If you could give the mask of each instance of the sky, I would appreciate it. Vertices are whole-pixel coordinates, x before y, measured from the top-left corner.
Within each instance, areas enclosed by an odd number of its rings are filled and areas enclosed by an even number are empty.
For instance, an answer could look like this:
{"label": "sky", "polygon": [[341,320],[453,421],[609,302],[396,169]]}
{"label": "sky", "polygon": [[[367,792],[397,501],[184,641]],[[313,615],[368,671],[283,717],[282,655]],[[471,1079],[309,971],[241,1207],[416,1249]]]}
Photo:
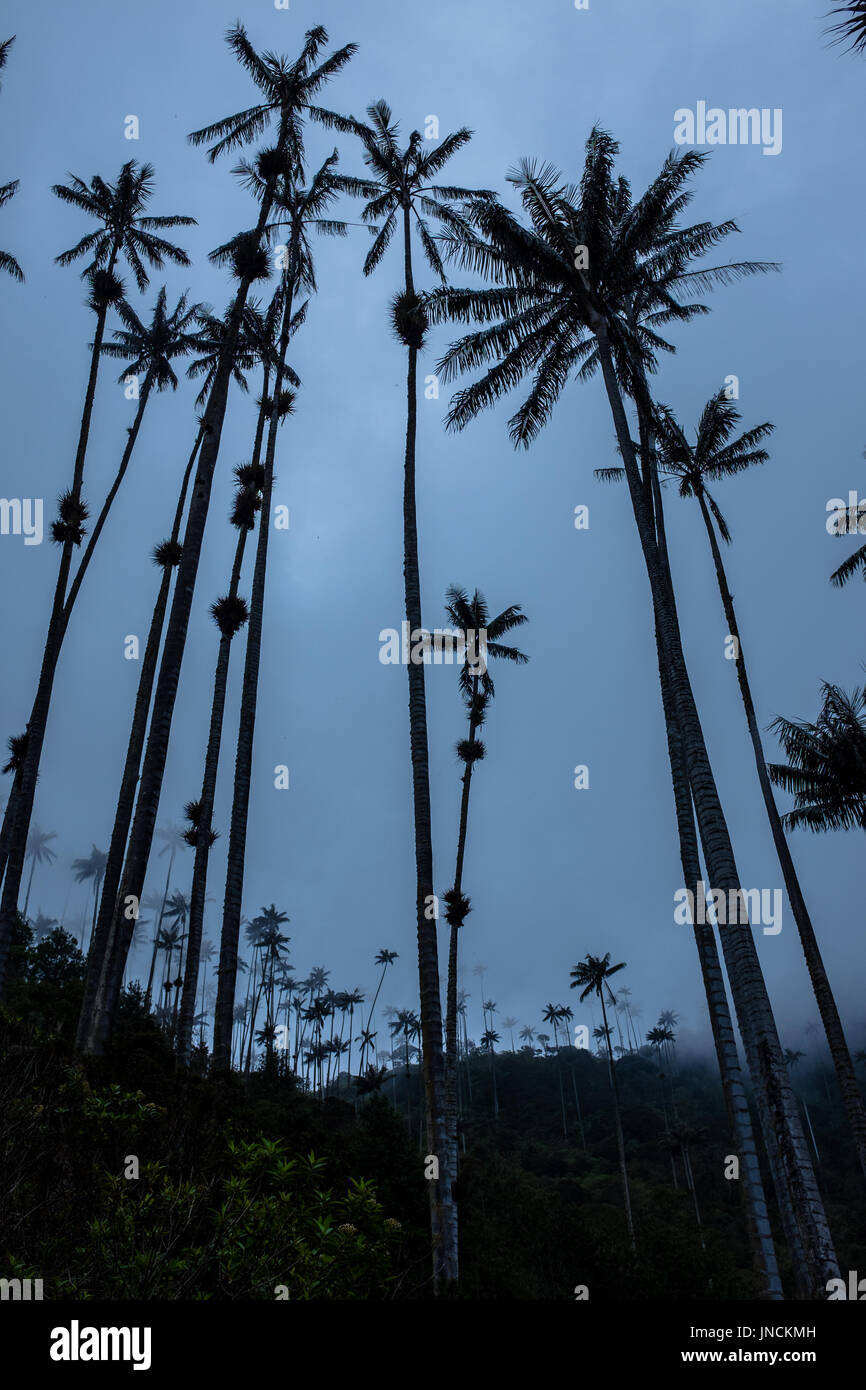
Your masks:
{"label": "sky", "polygon": [[[360,53],[323,96],[323,103],[357,115],[385,96],[406,135],[436,115],[441,134],[468,125],[475,135],[449,165],[447,180],[513,197],[505,173],[525,155],[579,177],[585,139],[596,122],[621,141],[620,166],[639,193],[673,145],[677,111],[707,107],[782,110],[782,150],[770,157],[759,145],[719,144],[695,184],[694,220],[737,220],[721,258],[778,260],[783,270],[710,295],[711,315],[674,331],[677,354],[661,362],[655,390],[689,428],[728,375],[737,376],[743,428],[772,420],[771,461],[715,490],[734,537],[726,558],[760,721],[816,716],[822,680],[850,688],[863,682],[863,584],[833,590],[828,576],[855,543],[827,535],[827,501],[864,486],[862,230],[866,206],[858,139],[866,113],[866,62],[828,46],[820,0],[592,0],[585,11],[566,0],[338,0],[150,2],[146,8],[83,0],[74,6],[6,0],[4,32],[17,35],[0,92],[3,182],[19,177],[20,191],[0,215],[0,244],[22,263],[26,284],[2,278],[4,433],[0,495],[45,498],[46,529],[71,475],[93,326],[78,271],[54,263],[90,226],[50,192],[71,173],[112,179],[130,157],[156,166],[152,212],[192,214],[199,225],[176,232],[193,266],[156,271],[135,308],[145,318],[160,284],[224,310],[232,284],[206,255],[253,219],[252,201],[232,177],[233,154],[212,165],[185,135],[256,100],[253,85],[225,46],[225,28],[240,17],[255,47],[295,55],[311,25],[325,24],[333,47],[355,40]],[[441,625],[448,585],[482,589],[492,612],[520,603],[531,621],[514,636],[531,661],[499,671],[472,793],[464,885],[474,907],[460,938],[472,1033],[481,1034],[481,992],[505,1014],[536,1027],[547,1002],[573,1004],[576,1023],[590,1020],[569,988],[569,969],[585,955],[611,953],[648,1029],[665,1007],[679,1012],[683,1039],[702,1047],[710,1036],[693,936],[672,917],[681,878],[647,582],[625,488],[597,483],[592,470],[618,462],[603,384],[569,384],[551,422],[528,452],[514,452],[506,430],[519,393],[456,435],[443,429],[450,388],[419,402],[417,495],[424,623]],[[379,633],[402,622],[402,506],[405,356],[386,318],[402,269],[396,244],[370,279],[360,273],[369,234],[354,226],[347,238],[317,243],[318,292],[291,352],[303,389],[279,440],[274,504],[289,506],[290,527],[271,534],[244,897],[246,917],[273,902],[290,917],[291,963],[299,978],[323,964],[335,989],[375,989],[377,950],[400,953],[379,1002],[418,1008],[406,669],[379,663]],[[31,906],[78,928],[88,887],[71,885],[70,861],[108,843],[140,664],[123,657],[127,635],[145,639],[158,578],[149,552],[169,532],[180,476],[194,438],[194,384],[149,404],[131,467],[82,589],[59,666],[34,819],[56,833],[57,864],[36,868]],[[726,627],[698,509],[667,489],[668,529],[687,657],[744,887],[781,887],[732,665],[724,656]],[[222,438],[158,821],[175,823],[200,788],[218,638],[207,608],[227,587],[235,536],[227,522],[233,467],[251,455],[257,388],[233,390]],[[863,1046],[863,848],[859,832],[799,833],[791,843],[833,986],[854,1044]],[[55,546],[0,536],[3,661],[0,734],[23,730],[36,682],[58,558]],[[441,894],[453,878],[461,771],[453,746],[465,732],[455,667],[427,670],[435,881]],[[756,938],[784,1043],[796,1047],[817,1012],[787,900],[780,934]],[[133,411],[110,361],[103,363],[85,474],[85,495],[94,510],[112,479]],[[244,637],[233,652],[204,931],[218,945]],[[436,328],[420,365],[426,376],[457,332]],[[331,153],[333,133],[309,127],[311,167]],[[338,136],[342,169],[363,172],[358,143]],[[175,887],[188,893],[193,851],[178,859]],[[155,892],[166,868],[155,847],[147,886]],[[274,788],[276,765],[289,766],[289,790]],[[576,765],[589,767],[589,788],[574,788]],[[139,140],[125,139],[126,116],[138,116]],[[589,507],[589,528],[574,529],[577,505]],[[358,223],[359,207],[347,201],[338,214]]]}

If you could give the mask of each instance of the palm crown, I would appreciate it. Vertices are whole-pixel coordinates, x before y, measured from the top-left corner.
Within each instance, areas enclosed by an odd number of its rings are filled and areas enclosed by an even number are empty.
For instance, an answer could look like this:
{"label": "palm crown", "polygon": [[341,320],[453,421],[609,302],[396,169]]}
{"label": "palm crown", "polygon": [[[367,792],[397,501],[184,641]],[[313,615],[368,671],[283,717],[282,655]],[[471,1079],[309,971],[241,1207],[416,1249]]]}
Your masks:
{"label": "palm crown", "polygon": [[837,686],[825,683],[823,687],[823,706],[815,723],[790,721],[779,716],[770,727],[777,732],[788,759],[787,764],[768,764],[770,778],[794,796],[795,808],[782,817],[789,829],[804,826],[816,832],[831,829],[866,828],[866,687],[854,690],[850,696]]}
{"label": "palm crown", "polygon": [[[526,664],[529,658],[517,648],[502,644],[499,639],[515,628],[526,623],[528,619],[518,604],[511,606],[491,620],[484,596],[476,589],[471,599],[465,590],[457,586],[450,586],[446,596],[446,614],[449,623],[464,634],[471,631],[477,634],[486,632],[486,653],[500,659],[507,660],[515,664]],[[474,671],[467,655],[462,665],[459,679],[460,689],[467,698],[472,696]],[[481,692],[485,699],[494,698],[495,688],[487,668],[478,676]]]}
{"label": "palm crown", "polygon": [[118,378],[121,382],[130,374],[147,373],[160,392],[169,387],[176,390],[178,381],[171,362],[188,353],[200,343],[199,330],[190,331],[192,325],[197,325],[201,306],[187,304],[187,294],[182,295],[171,313],[167,307],[167,293],[164,285],[158,293],[150,323],[145,325],[125,300],[115,305],[124,327],[114,331],[114,342],[101,345],[103,354],[118,359],[130,359]]}
{"label": "palm crown", "polygon": [[220,120],[189,135],[190,142],[196,146],[211,144],[208,157],[212,163],[224,152],[251,143],[266,131],[275,115],[280,116],[282,145],[296,169],[303,164],[305,115],[328,126],[339,122],[343,118],[313,104],[313,100],[330,79],[344,68],[357,51],[357,44],[351,43],[337,50],[316,66],[316,60],[328,40],[328,33],[322,25],[307,31],[300,56],[293,62],[272,52],[256,53],[243,25],[236,23],[226,34],[227,43],[262,94],[263,100],[251,107]]}
{"label": "palm crown", "polygon": [[525,159],[507,176],[520,195],[531,225],[527,226],[495,200],[476,200],[463,209],[463,220],[444,241],[446,254],[466,269],[497,281],[494,289],[437,289],[424,301],[431,321],[459,320],[487,325],[451,346],[437,369],[448,379],[492,362],[484,377],[457,393],[448,416],[449,427],[460,428],[531,374],[534,381],[529,395],[509,422],[513,443],[528,447],[549,418],[572,373],[581,381],[592,375],[599,364],[596,331],[604,322],[620,378],[631,395],[642,372],[654,370],[656,352],[674,349],[656,330],[671,322],[707,312],[705,306],[682,301],[717,284],[775,267],[763,262],[744,262],[691,270],[688,265],[738,228],[733,221],[678,227],[676,219],[692,197],[686,185],[707,158],[695,150],[670,155],[644,195],[634,203],[627,180],[613,177],[618,143],[607,133],[594,128],[588,140],[581,184],[567,184],[556,168]]}
{"label": "palm crown", "polygon": [[[445,278],[442,260],[430,230],[429,217],[454,231],[462,225],[460,216],[449,204],[455,200],[493,197],[491,193],[452,186],[437,186],[432,181],[453,155],[471,139],[472,132],[464,127],[450,134],[431,150],[425,152],[420,132],[413,131],[404,150],[398,146],[399,124],[393,120],[392,111],[383,99],[367,107],[369,126],[357,121],[346,121],[341,128],[354,131],[364,143],[363,159],[374,178],[354,180],[354,192],[367,199],[361,215],[373,235],[373,242],[364,261],[364,274],[369,275],[380,263],[397,227],[397,217],[401,209],[413,218],[428,262],[441,280]],[[411,275],[407,261],[407,283],[411,291]]]}
{"label": "palm crown", "polygon": [[141,292],[148,286],[149,279],[144,262],[161,270],[167,260],[187,267],[190,263],[188,253],[156,234],[158,230],[196,224],[196,218],[182,215],[149,216],[144,212],[153,194],[154,169],[150,164],[139,165],[134,161],[128,161],[123,166],[114,185],[94,175],[89,186],[77,176],[69,175],[70,183],[53,185],[53,191],[62,201],[83,211],[101,223],[98,229],[85,235],[76,245],[55,258],[60,265],[66,266],[85,256],[90,258],[83,274],[87,275],[99,269],[113,270],[113,263],[118,255],[126,259]]}

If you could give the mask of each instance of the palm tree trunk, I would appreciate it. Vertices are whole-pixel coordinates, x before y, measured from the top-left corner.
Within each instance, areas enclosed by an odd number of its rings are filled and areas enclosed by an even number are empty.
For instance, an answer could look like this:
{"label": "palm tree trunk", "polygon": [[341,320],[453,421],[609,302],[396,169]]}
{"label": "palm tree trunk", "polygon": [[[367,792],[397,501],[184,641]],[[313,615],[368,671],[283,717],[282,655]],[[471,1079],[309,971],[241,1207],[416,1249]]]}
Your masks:
{"label": "palm tree trunk", "polygon": [[[439,1179],[428,1181],[432,1241],[434,1289],[442,1293],[457,1281],[458,1272],[457,1215],[453,1195],[453,1174],[449,1171],[441,1008],[436,921],[430,910],[434,901],[432,841],[424,665],[408,661],[410,736],[412,769],[416,875],[416,913],[422,1035],[422,1057],[429,1152],[439,1157]],[[408,346],[407,417],[404,471],[404,588],[410,647],[413,632],[421,632],[422,620],[415,485],[417,413],[417,348]],[[412,272],[410,208],[403,207],[405,286],[406,296],[415,294]]]}
{"label": "palm tree trunk", "polygon": [[866,1112],[839,1014],[776,804],[768,773],[732,597],[712,520],[703,493],[697,495],[709,539],[720,593],[730,633],[737,641],[736,671],[750,736],[761,790],[788,897],[797,926],[813,989],[836,1073],[862,1172],[866,1175]]}
{"label": "palm tree trunk", "polygon": [[[446,1003],[445,1053],[445,1097],[449,1168],[452,1182],[456,1184],[458,1173],[458,1149],[457,1136],[458,1114],[457,1077],[457,995],[459,926],[453,922],[450,926]],[[473,763],[470,758],[465,764],[463,775],[455,872],[453,889],[458,901],[462,890],[462,877],[468,822],[468,811]],[[473,716],[478,690],[478,676],[473,678],[469,723],[469,743],[475,744],[478,724]]]}
{"label": "palm tree trunk", "polygon": [[627,1229],[632,1248],[636,1253],[636,1247],[625,1153],[624,1138],[621,1117],[618,1087],[611,1043],[607,1023],[605,1002],[601,986],[599,991],[607,1049],[610,1079],[614,1100],[615,1117],[621,1174],[623,1184]]}
{"label": "palm tree trunk", "polygon": [[[49,713],[54,680],[64,631],[64,604],[75,542],[69,535],[63,544],[36,694],[27,728],[27,747],[23,762],[18,796],[14,798],[14,811],[8,841],[0,909],[0,993],[3,988],[9,941],[17,915],[18,901],[39,769]],[[97,320],[75,460],[70,498],[73,504],[80,503],[86,454],[103,340],[109,304],[103,301],[97,311]],[[119,248],[115,240],[105,269],[109,275],[113,272]]]}
{"label": "palm tree trunk", "polygon": [[[783,1295],[754,1134],[720,960],[712,927],[705,922],[692,924],[730,1128],[740,1166],[738,1189],[742,1195],[754,1266],[760,1280],[765,1299],[780,1300]],[[672,698],[660,636],[656,626],[656,644],[684,883],[703,882],[692,800],[678,715]],[[655,471],[653,477],[656,507],[656,531],[661,557],[666,560],[667,552],[663,509]],[[644,453],[648,457],[648,434],[642,433],[641,440]]]}
{"label": "palm tree trunk", "polygon": [[[211,714],[197,829],[197,837],[191,891],[188,944],[178,1040],[178,1065],[187,1068],[191,1057],[193,1024],[205,904],[211,829],[218,771],[232,641],[232,633],[221,633],[214,679]],[[248,530],[241,524],[230,579],[229,596],[233,601],[237,596]],[[258,466],[266,411],[269,372],[265,369],[262,403],[259,412],[252,461],[254,466]],[[266,523],[262,512],[262,525]],[[234,1005],[232,998],[232,1022]]]}
{"label": "palm tree trunk", "polygon": [[[165,564],[153,611],[140,674],[114,822],[104,874],[101,908],[91,940],[82,1003],[77,1027],[76,1048],[83,1048],[94,1022],[96,995],[116,907],[129,831],[132,820],[154,682],[171,584],[171,565]],[[171,541],[176,544],[180,532],[191,474],[204,434],[203,425],[198,431],[183,476],[172,528]],[[174,855],[172,850],[160,918],[154,937],[154,950],[146,998],[149,1005],[157,941],[164,913]]]}
{"label": "palm tree trunk", "polygon": [[[828,1278],[838,1277],[838,1263],[783,1057],[770,1003],[750,927],[728,924],[720,934],[750,1071],[761,1102],[760,1114],[771,1122],[808,1261],[811,1295],[823,1298]],[[741,890],[729,834],[710,765],[678,633],[669,572],[660,564],[644,483],[641,478],[616,375],[605,321],[600,315],[594,322],[605,385],[626,473],[675,704],[678,711],[689,777],[711,884],[727,894]]]}
{"label": "palm tree trunk", "polygon": [[30,895],[36,862],[36,857],[34,853],[31,862],[31,868],[28,880],[23,915],[26,920],[28,911]]}
{"label": "palm tree trunk", "polygon": [[[182,554],[168,624],[154,700],[153,715],[143,761],[139,791],[118,903],[115,907],[94,1006],[93,1023],[87,1038],[87,1051],[100,1055],[112,1030],[120,978],[130,942],[130,928],[123,918],[122,905],[127,896],[141,897],[156,822],[175,703],[209,504],[214,470],[218,456],[235,352],[242,316],[251,281],[245,274],[238,286],[203,420],[204,434],[188,516]],[[260,244],[271,210],[276,176],[272,176],[265,185],[255,236]],[[287,126],[283,118],[276,148],[285,149]]]}
{"label": "palm tree trunk", "polygon": [[285,301],[266,450],[261,512],[250,605],[237,742],[220,952],[218,995],[215,1011],[212,1067],[217,1070],[228,1070],[244,877],[244,865],[260,660],[276,443],[280,422],[278,407],[282,388],[297,277],[298,233],[293,230],[285,288]]}

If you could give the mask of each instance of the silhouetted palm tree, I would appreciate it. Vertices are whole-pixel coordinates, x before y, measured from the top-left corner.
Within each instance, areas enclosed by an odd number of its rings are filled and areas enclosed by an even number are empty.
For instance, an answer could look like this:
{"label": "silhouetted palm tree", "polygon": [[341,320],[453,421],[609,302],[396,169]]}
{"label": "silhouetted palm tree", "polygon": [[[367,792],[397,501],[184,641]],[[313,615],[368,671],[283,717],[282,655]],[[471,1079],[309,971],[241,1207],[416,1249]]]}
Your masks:
{"label": "silhouetted palm tree", "polygon": [[[646,382],[659,349],[670,348],[656,331],[669,322],[705,312],[704,306],[682,302],[687,295],[769,268],[758,261],[690,270],[690,263],[737,228],[733,222],[680,227],[677,218],[689,201],[688,182],[707,157],[696,151],[671,154],[643,197],[634,202],[627,182],[613,173],[618,144],[598,128],[590,133],[580,185],[567,185],[556,169],[525,161],[508,177],[520,193],[529,227],[492,199],[471,206],[445,248],[468,269],[494,277],[493,289],[439,289],[424,301],[431,321],[455,318],[486,325],[453,345],[438,369],[447,376],[493,362],[484,376],[456,394],[448,420],[459,428],[530,373],[534,379],[530,393],[509,422],[514,443],[528,446],[546,423],[571,376],[585,379],[601,368],[652,596],[669,743],[681,746],[711,883],[717,890],[740,891],[734,855],[685,662],[663,532],[660,489],[649,444],[641,451],[647,468],[642,472],[626,413],[625,396],[633,397],[643,442],[651,433],[654,410]],[[789,1230],[791,1244],[805,1251],[804,1282],[817,1297],[838,1266],[750,928],[730,923],[722,934],[722,944],[781,1206],[796,1218],[797,1231]],[[705,981],[709,981],[715,1033],[726,1041],[726,1071],[733,1065],[717,975],[707,942],[697,935]],[[775,1280],[768,1241],[762,1257],[769,1283]],[[758,1169],[750,1160],[753,1194],[757,1191]]]}
{"label": "silhouetted palm tree", "polygon": [[236,962],[242,904],[247,825],[252,769],[252,752],[257,703],[273,485],[278,429],[294,408],[294,393],[284,388],[288,342],[305,317],[306,302],[295,310],[296,297],[303,291],[313,293],[317,286],[310,237],[312,228],[325,235],[344,235],[345,225],[326,216],[341,189],[343,181],[335,172],[336,152],[325,161],[304,187],[302,161],[287,156],[276,180],[271,182],[272,164],[239,165],[247,185],[263,203],[272,201],[276,216],[269,233],[287,228],[288,239],[275,324],[279,324],[279,340],[273,352],[274,382],[269,408],[262,486],[261,521],[258,534],[242,684],[226,874],[217,1002],[214,1025],[213,1063],[216,1068],[229,1068],[231,1009],[234,999]]}
{"label": "silhouetted palm tree", "polygon": [[[404,150],[398,146],[399,128],[386,101],[380,100],[367,108],[368,123],[346,123],[362,141],[364,161],[372,177],[356,181],[356,192],[367,200],[361,215],[375,237],[362,267],[369,276],[381,261],[396,231],[402,233],[404,286],[391,302],[391,321],[395,335],[407,350],[407,418],[404,460],[403,524],[405,614],[411,641],[422,628],[416,501],[417,358],[426,338],[427,322],[422,302],[415,289],[412,252],[413,226],[431,270],[444,280],[443,264],[429,228],[429,219],[447,227],[457,220],[450,201],[470,197],[470,190],[435,185],[434,181],[451,158],[472,138],[466,127],[446,136],[439,144],[426,151],[419,131],[413,131]],[[408,660],[410,732],[416,867],[416,905],[424,1075],[429,1149],[440,1156],[440,1178],[429,1184],[435,1287],[457,1280],[458,1260],[456,1214],[450,1173],[436,923],[430,912],[434,894],[424,662]]]}
{"label": "silhouetted palm tree", "polygon": [[580,999],[582,1003],[590,994],[596,994],[601,1004],[603,1019],[603,1033],[606,1045],[610,1080],[613,1093],[620,1164],[624,1195],[627,1226],[632,1247],[636,1252],[636,1246],[633,1221],[618,1089],[606,1011],[605,990],[610,1001],[615,1004],[615,997],[609,983],[609,978],[625,967],[625,961],[611,966],[609,952],[602,957],[588,955],[569,972],[572,978],[571,988],[581,988]]}
{"label": "silhouetted palm tree", "polygon": [[123,287],[115,272],[119,260],[125,258],[141,291],[149,284],[144,262],[161,269],[167,260],[187,266],[190,260],[185,252],[157,234],[158,230],[196,223],[188,216],[153,216],[145,212],[154,190],[152,166],[131,161],[123,165],[115,185],[94,176],[89,186],[72,174],[68,185],[55,185],[53,191],[63,201],[97,220],[97,229],[83,237],[78,244],[55,259],[66,266],[85,256],[90,258],[84,272],[91,292],[89,303],[96,315],[96,328],[71,485],[59,500],[59,516],[52,526],[52,536],[62,550],[36,693],[28,725],[27,751],[10,835],[0,911],[0,985],[2,989],[8,935],[16,913],[27,838],[55,676],[65,629],[64,610],[73,552],[83,539],[88,511],[82,495],[85,460],[107,314],[123,298]]}
{"label": "silhouetted palm tree", "polygon": [[105,853],[99,850],[93,844],[90,856],[76,859],[71,863],[76,883],[92,881],[93,889],[93,912],[91,930],[91,938],[95,930],[99,900],[99,894],[104,875],[107,857]]}
{"label": "silhouetted palm tree", "polygon": [[[306,114],[322,120],[327,114],[311,104],[320,90],[351,58],[356,48],[350,44],[315,67],[315,61],[328,37],[321,25],[307,33],[300,57],[293,63],[270,54],[260,56],[250,43],[242,25],[236,24],[228,33],[229,46],[263,93],[265,101],[194,133],[190,138],[197,145],[211,142],[211,162],[223,151],[243,144],[261,134],[276,115],[279,127],[274,148],[259,155],[259,170],[265,178],[256,228],[236,238],[228,255],[238,284],[222,352],[204,414],[205,431],[155,693],[153,718],[142,765],[137,805],[130,835],[123,880],[105,949],[86,1045],[89,1051],[99,1053],[112,1029],[118,991],[129,942],[128,927],[122,916],[122,903],[128,896],[139,900],[146,872],[161,791],[172,720],[210,497],[213,474],[220,445],[235,346],[251,284],[271,273],[264,240],[277,183],[288,157],[300,160],[303,152],[303,127]],[[222,1053],[219,1064],[227,1068],[230,1061],[230,1050]],[[226,248],[220,248],[218,260],[226,258]]]}
{"label": "silhouetted palm tree", "polygon": [[866,1115],[844,1031],[813,926],[772,791],[734,605],[716,532],[728,544],[731,538],[727,524],[707,484],[728,478],[768,459],[768,452],[760,446],[773,427],[767,422],[733,438],[741,417],[736,407],[721,391],[705,405],[692,444],[670,410],[662,408],[656,421],[661,471],[678,482],[680,496],[696,498],[709,542],[729,635],[736,642],[734,661],[761,791],[784,881],[834,1065],[862,1171],[866,1176]]}
{"label": "silhouetted palm tree", "polygon": [[31,889],[36,864],[46,863],[51,865],[56,859],[56,852],[50,848],[50,841],[57,838],[56,832],[44,832],[34,821],[29,832],[25,856],[31,859],[31,867],[27,887],[23,912],[23,917],[27,917]]}
{"label": "silhouetted palm tree", "polygon": [[446,997],[445,1056],[445,1081],[449,1159],[455,1175],[457,1167],[457,994],[459,931],[471,909],[470,898],[461,891],[467,833],[470,790],[474,764],[485,757],[485,744],[477,737],[478,729],[485,723],[487,707],[496,692],[487,662],[490,657],[524,665],[529,659],[515,647],[503,644],[501,638],[527,621],[519,605],[513,605],[491,620],[483,595],[476,589],[471,600],[465,590],[451,585],[446,596],[446,617],[451,629],[461,635],[466,648],[459,676],[459,686],[468,716],[468,737],[459,741],[456,747],[459,760],[464,764],[455,869],[453,885],[443,896],[450,930]]}

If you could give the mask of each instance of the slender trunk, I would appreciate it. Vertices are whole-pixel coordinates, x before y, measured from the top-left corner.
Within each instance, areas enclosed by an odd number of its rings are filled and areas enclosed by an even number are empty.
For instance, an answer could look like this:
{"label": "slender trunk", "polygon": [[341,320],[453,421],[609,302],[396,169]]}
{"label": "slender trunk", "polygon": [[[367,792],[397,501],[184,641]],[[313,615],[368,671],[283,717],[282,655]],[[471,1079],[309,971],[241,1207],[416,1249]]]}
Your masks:
{"label": "slender trunk", "polygon": [[585,1153],[587,1152],[584,1128],[582,1117],[576,1078],[576,1074],[574,1066],[572,1064],[571,1071],[576,1109],[581,1137],[582,1146]]}
{"label": "slender trunk", "polygon": [[608,1029],[605,1004],[602,989],[599,989],[599,996],[601,1004],[606,1041],[610,1078],[613,1093],[616,1129],[622,1181],[623,1185],[627,1228],[632,1249],[636,1254],[636,1245],[631,1206],[630,1191],[627,1171],[623,1131],[621,1117],[618,1088],[610,1036]]}
{"label": "slender trunk", "polygon": [[776,804],[767,768],[734,607],[714,527],[704,495],[698,492],[698,499],[710,543],[717,580],[730,633],[738,642],[735,665],[762,794],[776,850],[826,1036],[861,1168],[866,1176],[866,1112],[839,1014]]}
{"label": "slender trunk", "polygon": [[218,991],[214,1024],[213,1068],[226,1071],[229,1064],[231,1023],[236,983],[238,942],[241,916],[247,827],[260,660],[276,443],[280,424],[278,408],[283,383],[285,363],[291,325],[293,299],[297,283],[298,229],[292,228],[278,360],[275,373],[273,405],[268,429],[259,531],[254,570],[246,646],[236,753],[220,954]]}
{"label": "slender trunk", "polygon": [[[456,1183],[458,1174],[458,1151],[457,1136],[458,1114],[457,1077],[457,995],[459,926],[455,923],[450,925],[446,1002],[445,1054],[445,1096],[449,1170],[452,1183]],[[463,772],[456,860],[453,890],[458,902],[462,889],[462,877],[468,822],[468,814],[473,762],[468,758]],[[475,744],[478,724],[475,714],[479,680],[476,675],[472,682],[469,723],[469,744]]]}
{"label": "slender trunk", "polygon": [[[138,796],[119,897],[113,916],[94,1008],[94,1022],[87,1041],[87,1051],[100,1054],[112,1030],[119,984],[129,946],[130,930],[123,917],[123,901],[131,895],[140,900],[148,863],[161,792],[173,716],[213,480],[227,404],[234,354],[251,279],[244,275],[234,300],[204,418],[204,433],[169,620],[154,700],[154,711],[145,751]],[[273,201],[276,174],[266,183],[255,234],[260,245]],[[285,147],[286,122],[283,118],[277,148]]]}
{"label": "slender trunk", "polygon": [[[150,624],[133,712],[132,721],[103,881],[101,908],[91,940],[85,984],[76,1037],[76,1048],[83,1048],[94,1022],[96,998],[120,885],[130,826],[132,821],[153,688],[171,584],[172,566],[165,563]],[[203,427],[199,427],[184,473],[175,512],[170,540],[176,545],[180,533],[190,479],[203,436]],[[149,1005],[157,941],[163,918],[174,854],[172,849],[160,918],[154,937],[154,951],[146,999]],[[140,895],[136,895],[136,903],[124,905],[134,909],[133,922],[137,919]]]}
{"label": "slender trunk", "polygon": [[[428,1182],[431,1224],[434,1289],[443,1293],[456,1283],[458,1272],[457,1216],[453,1195],[453,1177],[449,1170],[441,1007],[436,920],[431,908],[434,902],[432,841],[424,665],[408,660],[408,674],[416,875],[416,913],[422,1035],[422,1057],[429,1152],[439,1158],[439,1178]],[[404,471],[404,580],[406,613],[411,647],[412,633],[422,629],[422,616],[415,488],[417,409],[417,348],[408,346],[407,417]],[[410,207],[403,208],[405,294],[415,295],[412,272]]]}
{"label": "slender trunk", "polygon": [[[750,927],[728,924],[720,934],[750,1071],[761,1102],[761,1114],[771,1122],[809,1265],[810,1293],[823,1298],[828,1278],[838,1277],[838,1265],[823,1206],[783,1058],[772,1011]],[[660,565],[642,482],[614,367],[605,320],[599,316],[594,322],[605,385],[624,464],[675,703],[679,716],[688,771],[711,884],[726,893],[740,890],[735,860],[705,745],[676,626],[669,576]]]}
{"label": "slender trunk", "polygon": [[[75,542],[69,535],[63,544],[37,688],[27,728],[27,747],[23,762],[18,796],[14,798],[14,812],[9,834],[0,909],[0,993],[3,988],[9,941],[17,915],[18,901],[38,776],[49,713],[53,687],[64,631],[64,604]],[[97,321],[75,461],[70,499],[74,507],[81,501],[85,461],[104,333],[109,305],[103,302],[97,310]],[[119,248],[115,241],[106,268],[108,275],[113,272]]]}
{"label": "slender trunk", "polygon": [[23,912],[23,917],[27,919],[30,895],[35,868],[36,859],[34,854],[31,861],[31,868],[28,881]]}
{"label": "slender trunk", "polygon": [[[187,1068],[190,1060],[206,893],[210,838],[220,754],[226,695],[233,633],[221,633],[214,679],[211,714],[202,785],[191,891],[189,935],[178,1038],[178,1064]],[[231,575],[228,597],[233,601],[237,596],[248,530],[245,524],[240,525]],[[254,466],[258,466],[266,410],[269,372],[264,373],[263,402],[259,413],[252,461]],[[267,523],[263,512],[260,525]],[[232,1017],[235,1002],[232,997]]]}

